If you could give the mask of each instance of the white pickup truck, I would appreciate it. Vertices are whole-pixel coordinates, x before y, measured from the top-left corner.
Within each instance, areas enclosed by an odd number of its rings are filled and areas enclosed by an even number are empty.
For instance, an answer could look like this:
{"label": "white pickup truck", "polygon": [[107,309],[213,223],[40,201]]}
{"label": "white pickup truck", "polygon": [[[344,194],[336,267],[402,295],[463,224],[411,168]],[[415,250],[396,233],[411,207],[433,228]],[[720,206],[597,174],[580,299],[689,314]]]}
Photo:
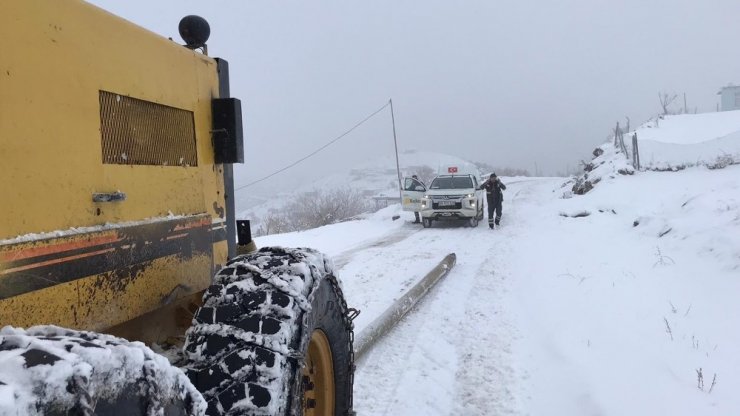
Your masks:
{"label": "white pickup truck", "polygon": [[433,179],[428,189],[418,180],[411,178],[404,178],[404,188],[402,192],[403,199],[402,204],[404,210],[421,212],[422,223],[425,228],[430,228],[434,220],[465,220],[470,227],[477,227],[479,220],[483,219],[483,208],[484,192],[478,189],[479,184],[475,174],[458,174],[456,169],[450,168],[451,173],[439,175]]}

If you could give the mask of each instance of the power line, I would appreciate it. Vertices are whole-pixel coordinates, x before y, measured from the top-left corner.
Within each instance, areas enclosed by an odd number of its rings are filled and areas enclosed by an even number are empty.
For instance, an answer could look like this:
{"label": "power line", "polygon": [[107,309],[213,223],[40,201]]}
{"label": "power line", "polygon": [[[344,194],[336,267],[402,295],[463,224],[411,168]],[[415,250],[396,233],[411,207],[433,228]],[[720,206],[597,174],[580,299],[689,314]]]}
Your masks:
{"label": "power line", "polygon": [[390,105],[390,101],[389,101],[377,110],[340,135],[314,151],[289,165],[286,166],[268,175],[249,183],[236,188],[235,191],[238,191],[261,182],[267,179],[293,167],[305,160],[313,156],[344,137],[373,117],[382,111],[382,110]]}

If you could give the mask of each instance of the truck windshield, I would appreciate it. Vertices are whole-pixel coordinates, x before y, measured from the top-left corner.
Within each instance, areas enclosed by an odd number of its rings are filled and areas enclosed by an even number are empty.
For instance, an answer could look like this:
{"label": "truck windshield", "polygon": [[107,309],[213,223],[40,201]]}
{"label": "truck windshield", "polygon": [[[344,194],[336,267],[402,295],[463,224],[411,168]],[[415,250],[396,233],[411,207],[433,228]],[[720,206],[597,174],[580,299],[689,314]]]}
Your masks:
{"label": "truck windshield", "polygon": [[448,177],[438,177],[433,180],[430,187],[432,189],[468,189],[473,188],[473,184],[471,178],[468,176],[461,176],[457,177],[452,176]]}

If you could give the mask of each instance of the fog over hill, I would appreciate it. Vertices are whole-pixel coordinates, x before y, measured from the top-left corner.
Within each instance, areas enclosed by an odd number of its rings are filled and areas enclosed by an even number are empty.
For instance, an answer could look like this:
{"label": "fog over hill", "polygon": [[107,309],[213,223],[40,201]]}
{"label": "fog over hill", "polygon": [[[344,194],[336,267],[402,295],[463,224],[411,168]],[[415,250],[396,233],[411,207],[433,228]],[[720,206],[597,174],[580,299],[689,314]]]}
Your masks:
{"label": "fog over hill", "polygon": [[[237,218],[253,220],[252,229],[256,230],[264,218],[272,212],[280,212],[289,204],[295,202],[300,195],[320,191],[351,190],[371,203],[373,196],[398,197],[397,164],[394,156],[385,156],[366,161],[345,172],[331,174],[323,178],[308,184],[278,189],[270,197],[257,196],[246,188],[236,192]],[[440,170],[446,171],[448,166],[456,166],[460,170],[480,174],[474,163],[459,157],[441,153],[426,151],[408,150],[399,154],[399,164],[402,176],[418,175],[423,180],[429,180]]]}

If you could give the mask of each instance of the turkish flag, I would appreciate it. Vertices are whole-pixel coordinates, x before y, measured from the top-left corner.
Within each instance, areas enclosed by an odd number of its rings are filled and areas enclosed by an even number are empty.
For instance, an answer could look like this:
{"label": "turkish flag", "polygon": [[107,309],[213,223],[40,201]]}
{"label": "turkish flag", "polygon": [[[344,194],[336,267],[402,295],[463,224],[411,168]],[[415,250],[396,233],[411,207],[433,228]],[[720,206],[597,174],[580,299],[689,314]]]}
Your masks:
{"label": "turkish flag", "polygon": [[448,167],[448,173],[456,173],[458,172],[458,168],[456,167]]}

